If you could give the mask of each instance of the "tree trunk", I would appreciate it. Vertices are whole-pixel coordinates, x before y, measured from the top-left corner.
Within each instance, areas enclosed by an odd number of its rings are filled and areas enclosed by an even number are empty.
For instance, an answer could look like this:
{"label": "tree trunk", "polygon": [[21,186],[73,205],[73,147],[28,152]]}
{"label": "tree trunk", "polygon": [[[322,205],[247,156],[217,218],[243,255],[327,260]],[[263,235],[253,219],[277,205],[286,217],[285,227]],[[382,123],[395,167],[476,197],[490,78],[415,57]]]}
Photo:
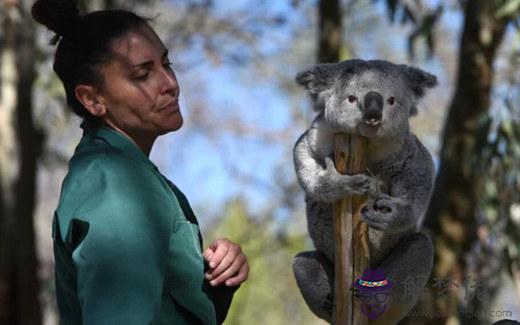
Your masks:
{"label": "tree trunk", "polygon": [[319,4],[318,23],[319,21],[318,40],[318,62],[322,63],[331,62],[338,62],[340,58],[340,52],[342,40],[342,14],[340,0],[320,0]]}
{"label": "tree trunk", "polygon": [[[475,146],[481,119],[487,115],[490,107],[490,98],[493,79],[493,64],[497,49],[502,41],[508,21],[496,17],[496,1],[482,0],[467,1],[464,11],[464,24],[460,47],[456,90],[450,106],[443,134],[443,142],[440,158],[440,168],[426,220],[426,226],[434,232],[435,262],[428,292],[429,301],[434,303],[435,309],[430,311],[435,318],[424,323],[443,324],[451,317],[459,318],[461,302],[457,295],[468,275],[464,258],[477,238],[477,223],[476,219],[479,196],[481,192],[480,176],[476,171],[476,164],[479,160]],[[440,280],[449,287],[445,296],[440,296],[439,290],[447,289],[438,286]],[[417,319],[413,319],[410,323],[417,324]],[[451,287],[456,284],[460,288]]]}
{"label": "tree trunk", "polygon": [[[360,209],[366,200],[365,196],[350,195],[333,204],[334,241],[335,245],[335,267],[333,325],[362,325],[368,323],[367,315],[362,315],[360,301],[354,298],[352,284],[362,275],[364,270],[369,266],[368,226],[361,221]],[[335,150],[334,154],[335,166],[339,173],[352,175],[362,173],[367,169],[367,139],[359,136],[344,134],[335,134]]]}
{"label": "tree trunk", "polygon": [[[335,281],[333,319],[333,324],[365,324],[368,318],[361,314],[359,303],[352,295],[351,286],[355,279],[360,276],[364,268],[368,266],[368,240],[367,227],[362,224],[358,211],[365,199],[360,197],[346,197],[334,204],[334,233],[336,249],[335,270]],[[331,62],[339,62],[342,42],[342,15],[341,4],[339,0],[320,0],[318,16],[318,62],[322,63]],[[364,170],[366,145],[365,141],[359,137],[337,134],[335,148],[336,148],[335,161],[339,172],[350,174]]]}
{"label": "tree trunk", "polygon": [[3,28],[5,43],[1,56],[0,69],[2,73],[0,101],[0,126],[2,138],[0,142],[0,177],[1,182],[0,200],[2,209],[0,223],[0,324],[41,324],[41,311],[39,299],[38,266],[36,255],[33,216],[35,204],[36,172],[37,159],[41,153],[42,137],[33,124],[32,111],[32,91],[35,75],[35,47],[34,24],[29,11],[30,1],[13,1],[3,4],[4,24]]}

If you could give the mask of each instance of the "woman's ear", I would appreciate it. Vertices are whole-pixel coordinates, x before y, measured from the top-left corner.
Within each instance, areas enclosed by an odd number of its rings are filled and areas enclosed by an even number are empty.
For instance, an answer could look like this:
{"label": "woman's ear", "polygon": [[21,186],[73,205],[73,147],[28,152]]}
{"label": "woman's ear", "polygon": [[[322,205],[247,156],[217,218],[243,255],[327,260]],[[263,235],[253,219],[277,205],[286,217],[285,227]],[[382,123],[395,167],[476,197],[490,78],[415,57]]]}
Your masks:
{"label": "woman's ear", "polygon": [[102,98],[98,93],[97,89],[93,86],[80,84],[75,87],[75,95],[77,99],[93,116],[100,117],[104,116],[106,113],[106,107]]}

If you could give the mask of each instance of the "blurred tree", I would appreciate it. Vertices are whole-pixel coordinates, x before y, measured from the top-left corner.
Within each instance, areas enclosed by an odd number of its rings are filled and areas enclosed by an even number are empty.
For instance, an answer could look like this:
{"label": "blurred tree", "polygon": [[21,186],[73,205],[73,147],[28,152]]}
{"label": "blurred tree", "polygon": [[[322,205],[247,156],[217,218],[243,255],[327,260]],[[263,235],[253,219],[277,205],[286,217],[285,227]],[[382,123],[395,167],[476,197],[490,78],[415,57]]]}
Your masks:
{"label": "blurred tree", "polygon": [[[34,120],[33,90],[36,77],[36,68],[49,57],[42,56],[43,52],[37,48],[35,23],[30,13],[30,9],[34,1],[24,0],[7,0],[0,3],[0,21],[2,25],[0,32],[0,324],[39,324],[43,321],[40,300],[39,267],[35,248],[34,213],[36,202],[36,178],[39,160],[46,149],[44,145],[45,131]],[[100,6],[115,5],[113,1],[108,1]]]}
{"label": "blurred tree", "polygon": [[327,62],[331,63],[340,61],[340,54],[343,41],[343,28],[342,21],[343,13],[340,1],[338,0],[320,0],[318,6],[318,52],[317,56],[318,62],[323,63]]}
{"label": "blurred tree", "polygon": [[39,291],[33,222],[33,215],[35,204],[36,165],[41,152],[44,135],[34,125],[32,113],[32,90],[35,77],[35,26],[30,14],[31,1],[21,0],[11,0],[0,3],[0,20],[2,20],[0,58],[0,178],[1,182],[0,191],[0,324],[41,324],[41,310],[38,297]]}
{"label": "blurred tree", "polygon": [[[479,205],[482,194],[482,175],[477,167],[483,161],[477,141],[481,132],[481,121],[489,115],[494,74],[493,64],[499,47],[505,34],[507,26],[518,17],[518,9],[499,15],[499,11],[509,1],[472,0],[464,3],[464,22],[459,49],[458,77],[454,95],[450,105],[442,136],[443,142],[440,154],[440,165],[435,187],[427,217],[427,227],[433,231],[436,250],[436,260],[432,277],[439,279],[454,279],[457,283],[468,285],[468,280],[480,282],[478,275],[468,273],[467,254],[477,240]],[[473,324],[487,320],[477,319],[477,311],[483,307],[477,299],[462,301],[455,291],[451,291],[446,299],[434,299],[435,305],[434,314],[440,318],[435,320],[437,324],[458,316],[460,311],[462,323]]]}
{"label": "blurred tree", "polygon": [[[474,311],[489,309],[502,284],[503,274],[507,272],[516,284],[517,297],[520,297],[520,280],[518,267],[520,262],[520,214],[518,209],[520,200],[520,107],[520,92],[519,55],[520,47],[519,40],[520,30],[512,30],[503,42],[510,46],[503,46],[495,65],[503,69],[496,68],[492,103],[489,114],[480,118],[476,140],[476,154],[472,164],[481,176],[481,191],[477,208],[477,240],[473,243],[470,251],[466,255],[467,273],[471,276],[473,282],[464,287],[466,297],[474,298],[464,300],[461,307],[465,314],[475,314]],[[506,8],[515,9],[509,5],[497,11],[499,16],[504,14]],[[475,317],[466,317],[466,323],[475,322]]]}
{"label": "blurred tree", "polygon": [[423,39],[426,43],[428,55],[430,58],[433,54],[435,49],[435,28],[445,8],[441,0],[435,8],[431,8],[425,1],[421,0],[414,1],[402,0],[385,0],[390,21],[393,22],[399,20],[401,24],[408,24],[412,26],[412,29],[408,37],[408,56],[413,59],[415,56],[415,45],[419,39]]}
{"label": "blurred tree", "polygon": [[[483,211],[483,185],[486,179],[483,173],[489,170],[490,165],[482,163],[484,158],[492,158],[497,142],[489,144],[481,139],[487,139],[490,123],[491,94],[494,80],[494,65],[498,50],[509,24],[518,21],[520,2],[515,0],[474,0],[460,2],[464,13],[464,23],[459,45],[458,71],[455,92],[450,105],[442,136],[439,170],[434,191],[426,219],[426,225],[433,233],[436,256],[431,282],[446,281],[460,286],[459,290],[447,290],[443,287],[430,286],[423,302],[418,309],[436,318],[425,319],[407,319],[410,324],[443,324],[460,318],[461,323],[473,324],[489,322],[477,312],[489,306],[497,287],[497,274],[500,270],[500,258],[493,252],[486,255],[491,258],[482,263],[483,259],[471,260],[472,252],[478,246],[479,241],[486,241],[490,237],[482,233],[485,228],[480,228]],[[415,28],[409,39],[411,50],[417,36],[424,36],[431,52],[434,48],[434,25],[442,11],[442,6],[421,15],[424,19],[416,20],[417,7],[425,8],[423,1],[386,0],[391,18],[401,9],[403,21],[411,21]],[[474,299],[477,290],[486,290],[485,294]],[[445,291],[448,295],[440,297],[439,290]],[[495,192],[493,198],[500,201]],[[494,205],[495,210],[501,207]]]}

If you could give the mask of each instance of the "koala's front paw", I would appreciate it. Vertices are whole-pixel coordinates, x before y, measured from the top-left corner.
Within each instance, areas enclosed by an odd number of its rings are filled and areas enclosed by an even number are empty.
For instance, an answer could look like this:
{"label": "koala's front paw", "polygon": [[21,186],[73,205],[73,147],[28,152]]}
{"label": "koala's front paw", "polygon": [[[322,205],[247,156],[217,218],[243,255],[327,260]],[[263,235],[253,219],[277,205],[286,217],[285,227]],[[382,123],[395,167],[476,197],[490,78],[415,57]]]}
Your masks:
{"label": "koala's front paw", "polygon": [[364,174],[346,175],[341,174],[337,171],[333,161],[330,157],[325,157],[326,170],[325,175],[326,178],[325,182],[331,183],[331,188],[334,192],[334,196],[338,199],[348,194],[367,195],[370,197],[376,196],[381,193],[381,191],[383,184],[379,179]]}
{"label": "koala's front paw", "polygon": [[380,194],[377,198],[368,200],[361,211],[361,214],[364,221],[371,227],[378,230],[393,233],[399,233],[404,232],[413,228],[416,226],[416,221],[413,215],[410,203],[403,199],[394,197],[384,194]]}
{"label": "koala's front paw", "polygon": [[374,197],[381,193],[381,181],[374,177],[363,174],[358,174],[349,176],[345,175],[339,175],[344,178],[342,185],[343,190],[348,193],[362,195],[366,194],[370,197]]}

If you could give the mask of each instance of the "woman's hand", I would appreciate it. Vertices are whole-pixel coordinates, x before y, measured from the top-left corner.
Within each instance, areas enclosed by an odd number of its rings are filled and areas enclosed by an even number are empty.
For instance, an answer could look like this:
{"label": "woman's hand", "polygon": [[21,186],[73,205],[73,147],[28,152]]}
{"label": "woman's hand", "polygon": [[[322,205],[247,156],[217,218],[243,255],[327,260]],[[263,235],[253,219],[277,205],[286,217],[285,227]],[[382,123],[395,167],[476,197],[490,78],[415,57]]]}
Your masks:
{"label": "woman's hand", "polygon": [[242,251],[240,245],[232,242],[227,239],[217,239],[205,250],[203,256],[209,265],[209,269],[205,276],[212,286],[216,286],[223,283],[227,286],[237,286],[246,280],[249,272],[249,268],[246,257]]}

